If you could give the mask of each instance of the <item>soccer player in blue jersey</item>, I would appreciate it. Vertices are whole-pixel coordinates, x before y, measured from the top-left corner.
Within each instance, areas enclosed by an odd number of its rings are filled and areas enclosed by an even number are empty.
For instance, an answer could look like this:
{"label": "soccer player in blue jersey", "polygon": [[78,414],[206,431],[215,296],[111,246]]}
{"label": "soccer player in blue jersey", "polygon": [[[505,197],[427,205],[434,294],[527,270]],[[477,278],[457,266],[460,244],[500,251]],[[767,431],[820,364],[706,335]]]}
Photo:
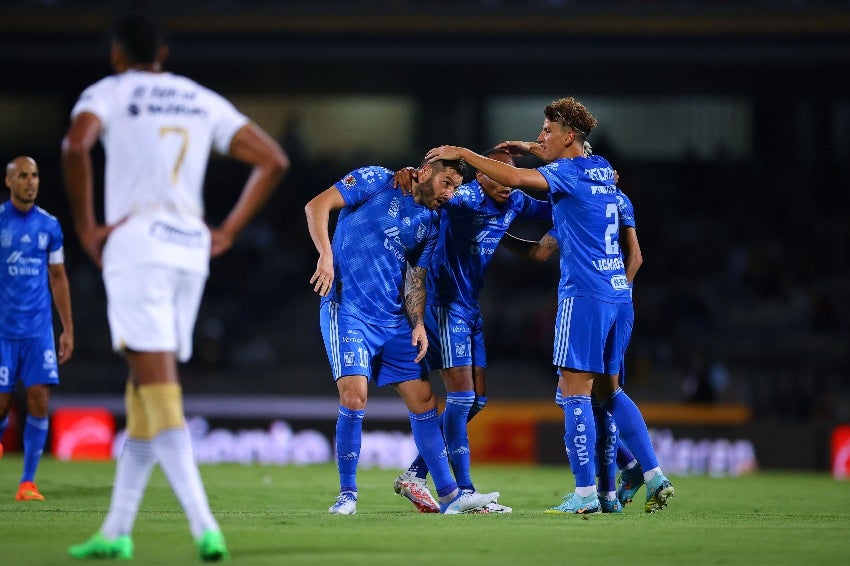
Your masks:
{"label": "soccer player in blue jersey", "polygon": [[[0,439],[9,424],[8,414],[13,392],[19,380],[26,391],[27,415],[23,438],[24,450],[23,472],[16,496],[17,500],[44,500],[34,481],[49,429],[48,405],[51,388],[59,384],[58,366],[71,358],[74,347],[74,333],[69,286],[64,265],[63,232],[57,219],[35,204],[40,184],[39,170],[34,159],[20,155],[6,165],[5,183],[11,192],[10,200],[0,204],[0,252],[3,268],[0,272]],[[52,304],[56,307],[62,327],[57,354],[54,344]]]}
{"label": "soccer player in blue jersey", "polygon": [[[357,169],[311,200],[305,207],[309,232],[320,257],[310,282],[321,298],[320,323],[331,372],[338,389],[340,402],[336,428],[336,452],[341,490],[329,513],[346,515],[355,514],[358,494],[356,478],[369,381],[373,379],[377,386],[392,385],[407,405],[414,439],[435,479],[441,513],[455,514],[486,506],[498,498],[497,492],[487,494],[460,491],[450,469],[437,414],[437,402],[422,365],[429,343],[424,323],[426,273],[438,238],[438,207],[447,202],[462,180],[465,166],[462,162],[437,160],[419,167],[411,195],[404,195],[393,188],[393,172],[377,165]],[[328,225],[331,212],[340,210],[332,242]]]}
{"label": "soccer player in blue jersey", "polygon": [[[479,297],[484,284],[485,272],[502,237],[516,218],[551,221],[551,204],[496,182],[480,172],[476,172],[475,179],[461,187],[440,209],[440,227],[439,238],[427,277],[427,302],[425,324],[429,340],[426,364],[429,370],[438,370],[445,384],[447,395],[445,410],[440,417],[452,467],[461,490],[475,491],[470,472],[470,454],[467,424],[486,404],[486,354]],[[409,499],[420,512],[437,512],[438,508],[427,486],[428,467],[421,455],[394,482],[394,492]],[[513,159],[506,151],[491,149],[483,155],[513,165]],[[483,511],[509,513],[512,508],[492,502]],[[410,182],[403,178],[402,189]]]}
{"label": "soccer player in blue jersey", "polygon": [[[597,438],[597,457],[598,495],[602,513],[621,512],[623,505],[631,501],[638,488],[644,483],[641,469],[632,453],[619,437],[619,431],[610,414],[604,411],[596,394],[592,400],[597,431],[608,431]],[[625,273],[630,285],[643,262],[642,254],[637,236],[632,202],[624,193],[619,192],[617,198],[621,234],[620,241],[625,263]],[[504,243],[507,249],[524,258],[539,262],[545,261],[559,250],[555,230],[551,229],[537,242],[524,240],[507,233]],[[620,363],[619,386],[623,386],[625,382],[625,359]],[[557,387],[555,401],[563,410],[564,404],[561,389]],[[626,324],[624,342],[629,343],[632,326]],[[620,471],[621,486],[616,488],[616,476],[618,467]],[[624,316],[628,317],[629,303],[623,303]],[[585,153],[590,154],[589,144],[585,143]]]}
{"label": "soccer player in blue jersey", "polygon": [[559,305],[556,320],[553,361],[560,373],[559,386],[564,396],[566,444],[576,489],[564,497],[561,504],[546,511],[560,513],[591,513],[600,511],[596,482],[595,458],[597,434],[591,403],[591,394],[596,388],[605,409],[614,417],[621,436],[640,462],[647,482],[646,512],[652,512],[664,507],[675,490],[658,465],[645,423],[639,409],[618,384],[619,367],[625,347],[626,327],[632,323],[633,309],[620,307],[632,299],[619,242],[619,225],[615,173],[609,162],[599,155],[585,155],[584,143],[597,122],[585,106],[571,97],[556,100],[545,108],[542,131],[535,142],[509,141],[496,146],[513,154],[532,154],[546,164],[536,169],[514,167],[480,155],[466,148],[444,146],[430,150],[426,159],[462,159],[502,184],[539,190],[548,190],[553,207],[553,221],[560,247],[561,278],[559,285]]}

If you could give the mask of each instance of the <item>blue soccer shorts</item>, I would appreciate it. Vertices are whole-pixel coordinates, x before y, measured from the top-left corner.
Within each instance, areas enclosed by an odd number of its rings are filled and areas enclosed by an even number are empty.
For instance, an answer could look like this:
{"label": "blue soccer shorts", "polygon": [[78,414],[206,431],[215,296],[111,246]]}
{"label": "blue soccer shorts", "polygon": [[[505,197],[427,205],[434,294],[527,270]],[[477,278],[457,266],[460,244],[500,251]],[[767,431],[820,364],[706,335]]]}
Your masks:
{"label": "blue soccer shorts", "polygon": [[424,364],[413,362],[419,353],[417,347],[411,344],[412,336],[410,326],[406,323],[396,326],[385,326],[369,323],[342,311],[339,304],[332,301],[324,301],[320,308],[320,327],[334,382],[343,376],[356,375],[364,375],[369,380],[374,380],[378,387],[422,378],[427,376]]}
{"label": "blue soccer shorts", "polygon": [[589,297],[570,297],[560,301],[556,320],[553,362],[554,366],[609,375],[618,375],[630,332],[625,331],[626,325],[631,326],[634,316],[631,308],[621,310],[621,303],[610,303]]}
{"label": "blue soccer shorts", "polygon": [[428,305],[425,309],[425,324],[429,342],[429,347],[426,356],[426,366],[430,370],[467,366],[486,367],[486,354],[483,331],[483,317],[479,314],[472,316],[451,306],[440,306]]}
{"label": "blue soccer shorts", "polygon": [[0,393],[10,393],[14,391],[17,381],[21,381],[25,389],[36,384],[53,385],[59,385],[59,377],[52,328],[37,337],[31,338],[6,338],[0,337]]}

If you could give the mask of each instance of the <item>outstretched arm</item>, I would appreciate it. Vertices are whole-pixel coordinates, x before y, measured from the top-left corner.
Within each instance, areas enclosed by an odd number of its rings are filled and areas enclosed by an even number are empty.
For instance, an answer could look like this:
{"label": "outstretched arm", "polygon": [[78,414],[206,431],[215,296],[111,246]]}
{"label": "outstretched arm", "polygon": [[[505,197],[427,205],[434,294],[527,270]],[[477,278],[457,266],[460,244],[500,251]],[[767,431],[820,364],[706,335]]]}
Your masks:
{"label": "outstretched arm", "polygon": [[330,291],[335,276],[334,272],[332,247],[329,232],[329,220],[331,211],[342,209],[346,204],[340,192],[335,186],[331,186],[308,202],[305,208],[308,230],[315,247],[319,253],[316,270],[309,281],[314,287],[314,291],[321,296],[326,296]]}
{"label": "outstretched arm", "polygon": [[503,185],[517,188],[521,187],[536,190],[549,190],[547,179],[536,169],[518,168],[503,162],[485,157],[466,148],[454,146],[441,146],[432,149],[426,154],[426,158],[429,163],[440,159],[447,160],[454,160],[461,159],[477,170]]}
{"label": "outstretched arm", "polygon": [[425,356],[428,346],[427,334],[424,325],[424,313],[426,294],[426,277],[427,269],[422,267],[409,265],[406,272],[404,308],[412,330],[412,344],[419,347],[419,352],[414,362],[418,363]]}
{"label": "outstretched arm", "polygon": [[538,262],[544,262],[557,252],[559,248],[557,240],[550,233],[546,233],[538,242],[531,241],[518,238],[506,232],[501,243],[510,251],[515,254],[528,260]]}
{"label": "outstretched arm", "polygon": [[211,256],[216,257],[222,254],[232,246],[237,236],[264,205],[289,168],[290,162],[280,145],[255,123],[249,123],[238,130],[231,141],[229,151],[230,155],[243,162],[254,166],[237,202],[220,226],[211,230]]}

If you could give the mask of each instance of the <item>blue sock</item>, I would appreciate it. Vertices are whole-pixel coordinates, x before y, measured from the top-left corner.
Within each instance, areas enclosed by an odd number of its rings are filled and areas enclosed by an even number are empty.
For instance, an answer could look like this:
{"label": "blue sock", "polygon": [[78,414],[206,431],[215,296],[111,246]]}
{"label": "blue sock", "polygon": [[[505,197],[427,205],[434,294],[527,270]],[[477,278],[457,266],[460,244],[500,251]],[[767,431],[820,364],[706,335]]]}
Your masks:
{"label": "blue sock", "polygon": [[472,420],[481,410],[483,410],[487,403],[487,396],[477,396],[469,412],[468,418],[468,422]]}
{"label": "blue sock", "polygon": [[647,427],[640,411],[633,401],[625,394],[624,390],[620,388],[610,397],[603,404],[607,411],[613,415],[620,431],[620,435],[633,453],[643,470],[649,470],[658,467],[657,457],[652,446]]}
{"label": "blue sock", "polygon": [[473,404],[475,397],[474,391],[447,392],[446,410],[444,411],[443,432],[456,482],[461,489],[475,490],[470,475],[470,452],[467,428],[468,414]]}
{"label": "blue sock", "polygon": [[356,474],[361,449],[362,435],[362,422],[365,414],[365,410],[354,410],[346,408],[340,404],[336,426],[336,455],[340,481],[340,491],[357,491]]}
{"label": "blue sock", "polygon": [[621,438],[618,442],[617,451],[617,466],[619,469],[623,469],[630,463],[636,459],[625,443],[624,443]]}
{"label": "blue sock", "polygon": [[566,397],[564,407],[565,415],[566,447],[568,452],[571,469],[575,477],[576,487],[584,487],[595,486],[595,456],[596,432],[590,396],[575,395]]}
{"label": "blue sock", "polygon": [[616,492],[616,450],[619,437],[616,424],[612,416],[606,411],[601,406],[594,398],[592,403],[597,433],[596,456],[596,462],[598,478],[598,492]]}
{"label": "blue sock", "polygon": [[443,497],[456,489],[457,485],[450,471],[446,446],[440,427],[436,409],[434,409],[421,414],[409,413],[409,417],[414,440],[421,456],[427,464],[439,496]]}
{"label": "blue sock", "polygon": [[44,449],[49,427],[49,417],[39,418],[28,415],[26,421],[23,440],[24,448],[24,458],[23,473],[21,478],[21,482],[33,482],[38,465]]}

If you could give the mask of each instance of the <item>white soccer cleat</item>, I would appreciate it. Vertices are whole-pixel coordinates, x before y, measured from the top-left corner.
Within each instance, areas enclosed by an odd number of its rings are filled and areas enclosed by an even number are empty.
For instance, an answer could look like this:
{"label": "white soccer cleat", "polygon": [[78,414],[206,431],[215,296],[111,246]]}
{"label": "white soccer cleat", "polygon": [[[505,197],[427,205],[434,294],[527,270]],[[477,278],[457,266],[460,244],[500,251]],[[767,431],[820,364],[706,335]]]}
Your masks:
{"label": "white soccer cleat", "polygon": [[439,513],[440,509],[439,505],[429,490],[426,479],[420,478],[409,472],[405,472],[396,478],[394,482],[394,491],[395,493],[408,499],[417,509],[420,513]]}

